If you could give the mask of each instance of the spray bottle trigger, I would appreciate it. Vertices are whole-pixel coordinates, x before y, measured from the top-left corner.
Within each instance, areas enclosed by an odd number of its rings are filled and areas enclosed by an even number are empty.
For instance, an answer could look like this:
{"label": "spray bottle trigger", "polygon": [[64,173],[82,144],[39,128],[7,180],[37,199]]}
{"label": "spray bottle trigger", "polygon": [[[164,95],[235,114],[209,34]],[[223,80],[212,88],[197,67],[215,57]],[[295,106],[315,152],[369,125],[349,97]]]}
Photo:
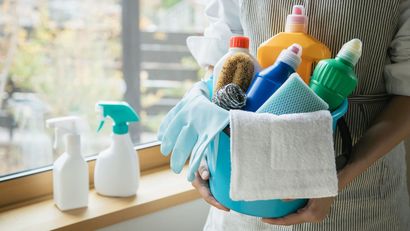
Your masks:
{"label": "spray bottle trigger", "polygon": [[101,120],[101,121],[97,130],[98,133],[102,128],[105,122],[105,119]]}

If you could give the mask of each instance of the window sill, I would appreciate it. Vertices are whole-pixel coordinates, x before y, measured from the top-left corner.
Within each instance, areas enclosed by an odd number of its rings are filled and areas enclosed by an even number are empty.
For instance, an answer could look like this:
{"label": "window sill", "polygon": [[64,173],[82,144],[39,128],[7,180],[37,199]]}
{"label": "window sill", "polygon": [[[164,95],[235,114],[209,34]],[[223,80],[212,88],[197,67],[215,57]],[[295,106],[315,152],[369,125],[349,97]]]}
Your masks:
{"label": "window sill", "polygon": [[[33,203],[34,200],[44,200],[44,198],[52,194],[52,166],[48,166],[43,168],[11,175],[7,177],[0,178],[0,212],[13,208],[17,205],[20,205],[25,202]],[[136,147],[138,157],[141,171],[144,174],[151,171],[165,166],[169,166],[169,157],[164,157],[160,152],[159,142],[147,144]],[[93,187],[94,173],[94,169],[97,156],[88,157],[89,173],[89,180],[91,189]]]}
{"label": "window sill", "polygon": [[167,208],[199,198],[199,195],[185,178],[185,171],[179,175],[172,173],[168,167],[162,167],[144,173],[141,178],[140,185],[136,197],[122,198],[116,198],[104,197],[97,194],[94,189],[90,190],[89,203],[87,208],[78,209],[65,212],[58,210],[50,196],[40,201],[29,203],[4,211],[0,215],[0,230],[8,230],[11,226],[15,230],[28,230],[32,229],[45,230],[91,230],[111,225],[123,221]]}

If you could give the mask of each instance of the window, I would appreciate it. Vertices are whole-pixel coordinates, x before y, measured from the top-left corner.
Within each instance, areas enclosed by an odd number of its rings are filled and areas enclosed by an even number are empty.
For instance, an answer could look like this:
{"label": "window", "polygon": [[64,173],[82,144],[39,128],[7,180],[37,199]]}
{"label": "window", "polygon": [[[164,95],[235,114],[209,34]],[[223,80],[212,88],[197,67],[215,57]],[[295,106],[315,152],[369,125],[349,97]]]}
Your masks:
{"label": "window", "polygon": [[203,14],[203,7],[193,0],[143,0],[139,1],[101,0],[1,0],[0,5],[0,92],[2,98],[0,105],[0,177],[50,165],[63,151],[63,146],[53,151],[52,144],[53,132],[45,127],[45,119],[70,115],[78,115],[87,120],[89,129],[83,133],[83,156],[94,155],[109,145],[111,128],[108,123],[101,133],[96,133],[98,117],[95,111],[95,103],[100,100],[124,100],[130,103],[141,117],[141,121],[130,128],[134,145],[156,141],[156,131],[162,118],[173,105],[175,105],[192,83],[200,79],[201,72],[185,45],[186,36],[202,32],[206,23]]}

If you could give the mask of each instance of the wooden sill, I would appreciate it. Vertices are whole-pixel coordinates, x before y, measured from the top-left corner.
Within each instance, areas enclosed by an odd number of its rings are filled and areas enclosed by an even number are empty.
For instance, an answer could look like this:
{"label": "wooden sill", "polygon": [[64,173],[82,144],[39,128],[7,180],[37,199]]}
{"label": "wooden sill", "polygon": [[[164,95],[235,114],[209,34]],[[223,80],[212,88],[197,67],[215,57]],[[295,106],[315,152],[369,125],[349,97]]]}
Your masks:
{"label": "wooden sill", "polygon": [[113,198],[100,196],[93,190],[90,191],[89,204],[87,208],[78,209],[65,212],[61,212],[54,204],[53,200],[49,197],[44,200],[31,203],[24,203],[20,207],[16,206],[13,208],[0,213],[0,230],[92,230],[103,227],[170,207],[199,198],[199,194],[194,189],[186,179],[186,174],[185,170],[179,175],[172,172],[166,167],[162,167],[146,172],[142,175],[139,188],[136,197],[122,198]]}
{"label": "wooden sill", "polygon": [[[14,206],[26,202],[31,203],[35,200],[44,200],[44,198],[52,194],[52,166],[49,166],[42,169],[38,169],[31,171],[26,171],[20,174],[13,174],[12,176],[6,177],[0,183],[0,213],[5,210],[9,210]],[[158,143],[150,143],[152,144],[141,145],[137,147],[137,150],[140,163],[140,168],[143,174],[153,169],[156,169],[160,167],[169,166],[169,157],[164,157],[160,152],[160,148]],[[93,187],[95,161],[96,156],[88,158],[90,187]]]}

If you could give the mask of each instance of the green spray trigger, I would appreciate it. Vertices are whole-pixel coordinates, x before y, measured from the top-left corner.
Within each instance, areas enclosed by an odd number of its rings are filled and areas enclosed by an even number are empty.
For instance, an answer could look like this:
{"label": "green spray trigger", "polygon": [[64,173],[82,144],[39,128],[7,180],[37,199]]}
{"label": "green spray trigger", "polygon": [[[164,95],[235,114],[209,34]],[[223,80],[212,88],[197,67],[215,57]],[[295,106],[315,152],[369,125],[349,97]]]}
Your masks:
{"label": "green spray trigger", "polygon": [[97,130],[98,133],[102,128],[105,122],[105,119],[101,120],[101,121]]}
{"label": "green spray trigger", "polygon": [[113,128],[113,133],[118,134],[124,134],[128,133],[128,123],[133,122],[139,122],[139,117],[132,107],[128,103],[121,101],[102,101],[98,102],[96,106],[98,111],[100,112],[102,118],[97,131],[100,131],[104,124],[106,116],[110,118],[114,121]]}

